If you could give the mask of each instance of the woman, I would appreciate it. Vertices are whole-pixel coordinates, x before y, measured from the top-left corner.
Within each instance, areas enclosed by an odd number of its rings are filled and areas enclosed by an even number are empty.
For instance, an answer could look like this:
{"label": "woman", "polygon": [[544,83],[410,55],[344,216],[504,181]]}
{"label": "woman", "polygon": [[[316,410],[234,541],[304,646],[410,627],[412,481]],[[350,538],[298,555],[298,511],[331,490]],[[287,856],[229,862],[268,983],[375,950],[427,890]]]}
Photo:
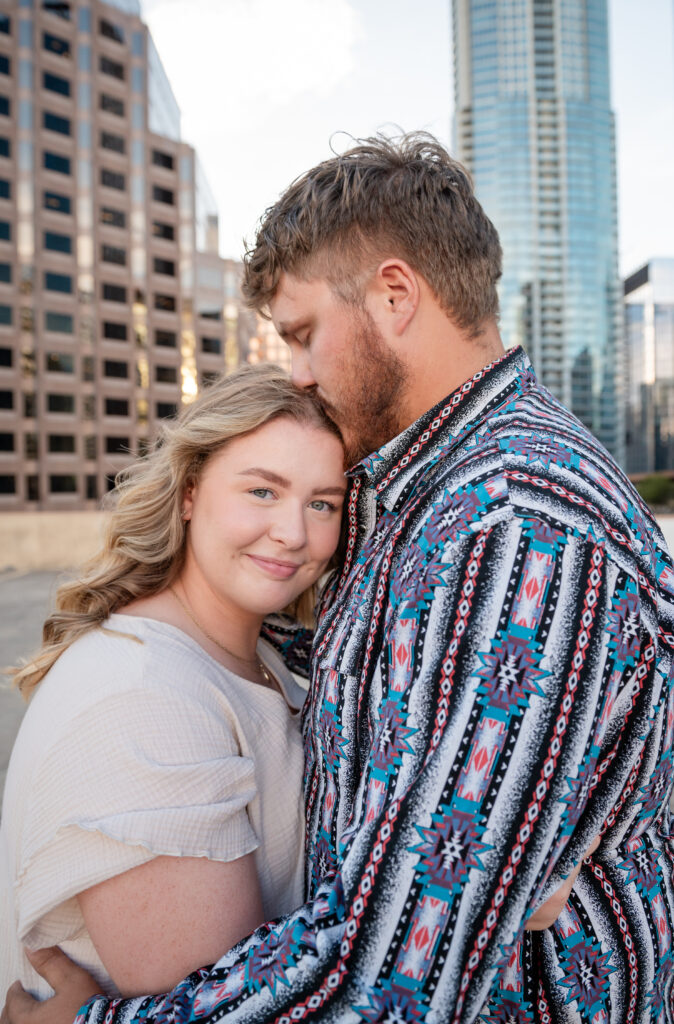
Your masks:
{"label": "woman", "polygon": [[259,638],[264,616],[285,608],[301,615],[312,602],[312,588],[336,550],[345,488],[341,439],[310,396],[296,390],[276,367],[246,367],[210,386],[176,423],[167,424],[151,453],[122,474],[103,549],[78,581],[60,587],[56,612],[46,620],[42,650],[14,676],[25,695],[36,689],[18,736],[8,771],[0,843],[0,1007],[8,984],[17,978],[42,998],[51,991],[32,969],[22,949],[57,944],[91,973],[105,993],[130,995],[169,988],[198,966],[211,961],[264,920],[292,909],[302,901],[300,796],[303,756],[296,715],[304,694],[272,646]]}

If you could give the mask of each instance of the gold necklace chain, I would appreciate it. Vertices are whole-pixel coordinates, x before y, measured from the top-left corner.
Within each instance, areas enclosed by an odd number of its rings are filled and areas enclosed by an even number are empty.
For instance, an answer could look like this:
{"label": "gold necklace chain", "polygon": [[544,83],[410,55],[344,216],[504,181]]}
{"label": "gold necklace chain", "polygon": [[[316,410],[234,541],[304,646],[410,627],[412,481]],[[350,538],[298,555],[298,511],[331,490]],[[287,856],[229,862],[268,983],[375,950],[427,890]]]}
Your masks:
{"label": "gold necklace chain", "polygon": [[191,609],[187,603],[181,599],[176,590],[171,586],[169,590],[193,623],[206,638],[231,657],[243,664],[256,667],[260,672],[266,684],[272,688],[277,689],[278,685],[275,678],[267,668],[258,653],[253,660],[245,658],[235,653],[220,641],[209,633],[195,617]]}

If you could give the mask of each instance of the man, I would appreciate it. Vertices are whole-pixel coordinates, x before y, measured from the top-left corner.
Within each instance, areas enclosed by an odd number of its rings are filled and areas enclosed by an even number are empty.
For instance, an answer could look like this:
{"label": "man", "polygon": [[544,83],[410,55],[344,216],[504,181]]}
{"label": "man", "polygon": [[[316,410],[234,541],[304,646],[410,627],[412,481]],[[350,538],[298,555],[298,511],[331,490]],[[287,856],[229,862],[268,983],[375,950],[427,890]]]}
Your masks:
{"label": "man", "polygon": [[[568,1021],[609,1024],[674,1020],[672,941],[674,893],[668,802],[672,771],[674,610],[672,565],[656,525],[616,465],[590,434],[540,386],[522,350],[505,353],[496,326],[501,254],[497,233],[475,200],[466,172],[426,135],[369,140],[309,171],[267,213],[246,263],[244,289],[253,306],[268,310],[292,352],[294,380],[316,391],[343,433],[351,461],[345,564],[324,594],[313,654],[311,691],[305,710],[306,751],[307,903],[163,996],[109,1008],[102,998],[90,1005],[87,1021],[265,1021],[472,1022]],[[547,898],[564,894],[544,921],[534,916]],[[553,926],[527,931],[526,922]]]}

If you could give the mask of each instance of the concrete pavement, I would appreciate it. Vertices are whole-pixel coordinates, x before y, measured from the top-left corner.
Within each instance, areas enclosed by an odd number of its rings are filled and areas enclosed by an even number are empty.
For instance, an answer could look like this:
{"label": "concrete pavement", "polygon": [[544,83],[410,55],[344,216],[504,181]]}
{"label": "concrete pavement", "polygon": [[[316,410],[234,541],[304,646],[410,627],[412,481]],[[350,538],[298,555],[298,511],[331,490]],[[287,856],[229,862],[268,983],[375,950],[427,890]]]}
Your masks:
{"label": "concrete pavement", "polygon": [[[0,669],[16,664],[18,659],[30,655],[39,645],[43,621],[51,605],[58,582],[62,574],[54,572],[34,572],[21,574],[10,571],[0,572]],[[26,705],[5,675],[0,678],[0,807],[9,757],[14,738],[19,727]]]}

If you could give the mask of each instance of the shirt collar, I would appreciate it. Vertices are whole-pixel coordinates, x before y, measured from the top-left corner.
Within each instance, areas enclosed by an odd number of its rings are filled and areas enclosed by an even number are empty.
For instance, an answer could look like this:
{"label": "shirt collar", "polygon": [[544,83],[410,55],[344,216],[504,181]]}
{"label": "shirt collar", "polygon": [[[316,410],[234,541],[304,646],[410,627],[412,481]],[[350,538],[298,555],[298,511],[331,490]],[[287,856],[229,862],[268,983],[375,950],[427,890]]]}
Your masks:
{"label": "shirt collar", "polygon": [[347,475],[352,477],[363,476],[374,490],[378,499],[388,506],[392,499],[390,493],[396,481],[395,492],[399,492],[402,477],[406,481],[424,466],[437,460],[439,453],[445,454],[464,439],[467,433],[475,430],[488,414],[509,399],[514,391],[519,393],[536,380],[532,366],[522,348],[518,346],[484,367],[392,440],[351,468]]}

